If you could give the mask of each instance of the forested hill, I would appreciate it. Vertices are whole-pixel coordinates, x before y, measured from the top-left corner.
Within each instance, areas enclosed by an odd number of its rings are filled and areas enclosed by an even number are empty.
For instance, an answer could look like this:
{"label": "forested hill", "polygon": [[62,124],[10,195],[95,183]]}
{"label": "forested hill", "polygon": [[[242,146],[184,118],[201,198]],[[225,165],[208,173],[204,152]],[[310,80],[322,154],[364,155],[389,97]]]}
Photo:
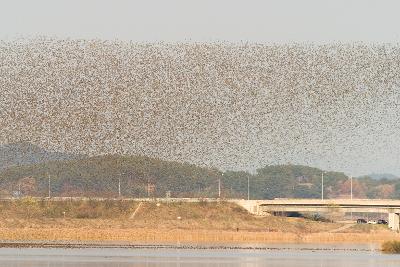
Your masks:
{"label": "forested hill", "polygon": [[19,142],[16,143],[0,145],[0,169],[2,169],[13,166],[17,166],[33,164],[50,161],[66,160],[75,159],[79,159],[85,157],[82,155],[78,155],[66,153],[54,152],[47,151],[33,144],[26,142]]}
{"label": "forested hill", "polygon": [[390,180],[395,179],[400,179],[397,175],[395,175],[388,173],[374,173],[366,175],[367,176],[374,179],[386,179]]}
{"label": "forested hill", "polygon": [[[48,180],[50,176],[52,196],[117,197],[119,179],[121,183],[121,194],[126,197],[165,197],[168,191],[172,197],[218,197],[218,180],[221,179],[221,197],[228,198],[247,198],[247,181],[250,186],[250,199],[266,199],[291,197],[302,198],[321,198],[321,180],[322,170],[306,166],[296,165],[282,165],[268,166],[258,169],[256,173],[226,171],[196,166],[192,164],[168,161],[138,156],[127,156],[109,155],[71,160],[60,160],[10,167],[0,171],[0,197],[7,197],[15,195],[30,196],[48,196]],[[400,184],[398,180],[377,180],[367,177],[353,179],[353,187],[354,197],[365,198],[396,198],[400,196]],[[350,180],[345,174],[338,172],[324,172],[325,196],[329,198],[345,198],[350,196]]]}
{"label": "forested hill", "polygon": [[4,195],[15,191],[20,187],[24,195],[46,196],[48,189],[48,177],[50,177],[53,196],[102,196],[106,197],[117,196],[118,190],[118,181],[121,180],[121,190],[123,195],[129,197],[142,197],[147,196],[148,183],[152,189],[151,195],[165,196],[166,192],[170,191],[174,196],[211,196],[215,191],[217,178],[221,176],[221,172],[214,169],[201,168],[190,164],[165,161],[146,157],[134,156],[122,156],[110,155],[63,161],[51,161],[43,163],[23,166],[10,167],[0,172],[0,184]]}

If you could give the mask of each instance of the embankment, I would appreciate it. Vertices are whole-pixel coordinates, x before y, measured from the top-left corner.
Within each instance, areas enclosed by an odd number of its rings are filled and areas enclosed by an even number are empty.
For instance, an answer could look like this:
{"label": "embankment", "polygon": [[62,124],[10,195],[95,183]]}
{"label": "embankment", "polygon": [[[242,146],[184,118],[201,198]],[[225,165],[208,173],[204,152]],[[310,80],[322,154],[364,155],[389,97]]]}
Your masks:
{"label": "embankment", "polygon": [[[249,214],[243,209],[235,204],[222,202],[218,203],[144,203],[137,209],[139,203],[130,201],[70,201],[62,202],[40,201],[29,199],[25,199],[16,201],[0,203],[0,240],[27,241],[45,240],[78,242],[92,241],[142,243],[223,243],[229,244],[242,243],[319,243],[324,242],[341,243],[345,242],[358,243],[379,243],[395,239],[400,240],[400,235],[392,232],[383,226],[357,226],[351,227],[342,232],[332,232],[332,230],[342,227],[342,224],[313,221],[301,218],[292,218],[268,216],[264,217],[256,217]],[[136,211],[135,216],[131,215]]]}

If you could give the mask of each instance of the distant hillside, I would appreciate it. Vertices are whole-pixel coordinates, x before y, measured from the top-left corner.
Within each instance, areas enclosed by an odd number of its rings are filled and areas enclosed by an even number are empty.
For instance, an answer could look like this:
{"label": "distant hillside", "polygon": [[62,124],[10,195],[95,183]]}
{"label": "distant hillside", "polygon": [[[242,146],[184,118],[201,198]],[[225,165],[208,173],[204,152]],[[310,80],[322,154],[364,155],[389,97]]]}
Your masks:
{"label": "distant hillside", "polygon": [[399,177],[395,175],[388,173],[380,173],[382,174],[376,173],[371,173],[373,174],[369,174],[365,176],[372,178],[373,179],[379,180],[380,179],[386,179],[390,180],[399,179]]}
{"label": "distant hillside", "polygon": [[[131,156],[108,155],[67,161],[53,161],[31,165],[10,167],[0,172],[0,186],[6,191],[2,193],[6,195],[21,187],[24,195],[46,196],[48,192],[48,175],[51,179],[51,189],[54,196],[97,196],[114,197],[118,196],[118,181],[121,180],[121,194],[127,197],[166,196],[168,192],[174,197],[218,197],[218,181],[221,180],[221,197],[247,198],[247,177],[250,181],[250,190],[251,198],[299,197],[320,197],[321,170],[305,166],[291,165],[267,166],[258,170],[256,175],[245,172],[228,171],[224,173],[216,169],[201,167],[192,164],[161,160],[147,157]],[[327,172],[325,182],[327,195],[335,191],[331,187],[348,178],[343,173]]]}
{"label": "distant hillside", "polygon": [[285,197],[302,198],[321,198],[321,191],[322,173],[324,172],[324,189],[325,196],[337,197],[341,194],[341,190],[340,186],[349,178],[344,173],[329,171],[331,172],[326,172],[320,169],[307,166],[287,164],[289,165],[278,165],[266,166],[263,168],[257,170],[257,180],[266,183],[263,187],[260,185],[264,190],[264,198],[270,198],[268,199]]}
{"label": "distant hillside", "polygon": [[165,196],[167,191],[171,191],[172,196],[216,196],[218,177],[222,176],[218,170],[198,167],[194,165],[183,163],[164,161],[147,157],[107,155],[95,157],[64,161],[51,161],[43,163],[10,167],[0,172],[0,186],[3,190],[2,195],[8,195],[20,187],[23,195],[46,196],[48,189],[48,177],[51,177],[51,189],[54,196],[96,196],[113,197],[118,196],[118,180],[121,179],[121,191],[124,196],[135,197],[144,197],[148,195],[148,188],[150,196]]}
{"label": "distant hillside", "polygon": [[[29,165],[21,164],[0,170],[0,197],[6,197],[19,195],[26,196],[48,196],[48,183],[50,178],[52,196],[118,197],[118,185],[120,180],[122,197],[165,197],[169,195],[173,197],[218,197],[218,185],[221,180],[221,198],[247,198],[249,180],[250,199],[297,198],[321,198],[321,190],[322,170],[308,166],[294,165],[275,165],[262,167],[254,174],[243,171],[229,171],[223,172],[217,169],[202,167],[187,163],[168,161],[141,156],[131,156],[109,155],[74,159],[62,160],[63,154],[49,155],[45,153],[46,157],[41,158],[44,162]],[[378,180],[366,177],[353,179],[353,197],[358,198],[400,198],[400,180]],[[351,184],[349,177],[343,173],[330,171],[324,173],[324,197],[329,198],[350,198]],[[41,150],[31,146],[31,155],[38,155]],[[53,161],[46,161],[49,157]],[[33,162],[25,160],[24,163]]]}
{"label": "distant hillside", "polygon": [[83,155],[76,155],[64,153],[54,152],[50,152],[43,149],[37,146],[27,142],[19,142],[10,144],[0,145],[0,170],[8,167],[35,164],[50,161],[55,161],[75,159],[83,158]]}

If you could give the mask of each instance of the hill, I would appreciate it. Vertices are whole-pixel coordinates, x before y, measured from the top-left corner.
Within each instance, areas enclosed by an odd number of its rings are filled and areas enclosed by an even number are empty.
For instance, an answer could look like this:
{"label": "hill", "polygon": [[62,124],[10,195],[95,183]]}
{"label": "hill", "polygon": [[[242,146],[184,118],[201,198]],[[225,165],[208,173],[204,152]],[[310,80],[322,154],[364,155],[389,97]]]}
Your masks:
{"label": "hill", "polygon": [[77,155],[65,153],[47,151],[37,146],[27,142],[19,142],[16,143],[0,145],[0,170],[8,167],[26,165],[35,164],[43,162],[52,161],[61,161],[81,158],[85,156],[81,155]]}
{"label": "hill", "polygon": [[[28,146],[26,155],[19,150],[20,158],[16,157],[17,153],[13,153],[15,161],[20,163],[0,169],[0,197],[21,196],[33,196],[44,197],[48,196],[49,182],[52,196],[111,197],[119,197],[119,182],[121,187],[121,196],[133,198],[142,197],[164,197],[168,195],[172,197],[218,197],[218,184],[221,180],[221,198],[248,198],[248,181],[249,183],[249,198],[254,199],[295,198],[321,198],[321,176],[324,171],[324,194],[326,198],[350,198],[350,178],[343,173],[331,171],[327,172],[317,168],[299,165],[272,165],[261,168],[254,174],[243,171],[222,171],[214,168],[200,167],[192,164],[158,159],[142,156],[132,156],[110,155],[91,157],[78,157],[56,153],[48,153],[34,146]],[[358,198],[398,198],[400,194],[400,181],[384,179],[378,180],[367,177],[353,179],[353,197]],[[36,159],[35,155],[44,155]]]}
{"label": "hill", "polygon": [[251,175],[247,173],[235,172],[228,172],[223,176],[227,178],[225,182],[230,183],[235,190],[242,192],[247,190],[247,181],[244,177],[249,176],[250,181],[250,197],[254,199],[263,199],[284,198],[288,197],[293,198],[321,198],[321,176],[323,171],[325,178],[325,193],[333,197],[337,196],[340,191],[337,187],[349,178],[344,173],[336,172],[325,172],[320,169],[307,166],[287,164],[288,165],[271,165],[258,169],[256,175]]}
{"label": "hill", "polygon": [[47,196],[48,188],[48,180],[50,176],[52,196],[62,196],[113,197],[118,196],[118,183],[121,182],[121,191],[123,196],[135,197],[156,196],[165,196],[167,191],[172,191],[173,196],[214,196],[217,191],[216,183],[221,174],[219,170],[198,167],[187,163],[170,162],[152,158],[137,156],[128,156],[109,155],[64,161],[51,161],[35,164],[10,167],[0,172],[0,184],[3,189],[2,195],[10,195],[17,190],[21,189],[22,195],[41,196]]}
{"label": "hill", "polygon": [[[121,182],[121,195],[127,197],[145,197],[150,196],[165,197],[167,193],[174,197],[218,197],[218,181],[221,180],[221,197],[232,198],[247,198],[247,181],[249,180],[250,198],[257,199],[284,197],[315,198],[321,195],[321,169],[298,165],[289,165],[267,166],[258,170],[256,174],[245,172],[228,171],[224,173],[216,169],[201,167],[192,164],[161,160],[147,157],[131,156],[108,155],[65,161],[52,161],[35,164],[10,167],[0,172],[0,185],[2,189],[1,196],[9,196],[18,191],[18,195],[47,196],[48,192],[48,180],[50,176],[52,196],[118,197],[118,183]],[[343,173],[327,172],[325,176],[325,195],[333,197],[341,193],[340,186],[348,179]]]}
{"label": "hill", "polygon": [[383,179],[389,179],[387,180],[399,179],[399,177],[395,175],[388,173],[372,173],[367,175],[365,175],[373,179],[378,179],[376,180]]}

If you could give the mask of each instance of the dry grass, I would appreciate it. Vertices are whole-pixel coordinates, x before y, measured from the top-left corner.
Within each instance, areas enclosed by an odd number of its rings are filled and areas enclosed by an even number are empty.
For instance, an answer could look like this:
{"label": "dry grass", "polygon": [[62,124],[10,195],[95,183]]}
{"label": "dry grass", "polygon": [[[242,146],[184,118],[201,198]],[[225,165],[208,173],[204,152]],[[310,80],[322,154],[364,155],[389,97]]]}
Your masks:
{"label": "dry grass", "polygon": [[103,201],[85,200],[87,201],[56,201],[38,200],[31,198],[23,198],[23,199],[12,201],[4,201],[0,202],[0,212],[1,210],[0,218],[36,219],[65,218],[93,219],[98,218],[123,218],[130,214],[137,205],[137,203],[130,201],[107,200]]}
{"label": "dry grass", "polygon": [[350,228],[343,231],[343,233],[377,233],[388,232],[389,230],[387,225],[383,225],[363,224],[355,224],[354,226]]}
{"label": "dry grass", "polygon": [[174,203],[157,205],[156,203],[143,203],[134,219],[128,219],[138,205],[138,202],[106,201],[99,202],[93,201],[55,202],[36,202],[30,199],[0,204],[0,227],[7,228],[23,228],[27,227],[40,229],[58,227],[73,228],[90,227],[98,229],[106,229],[115,228],[120,229],[139,228],[162,229],[170,230],[175,229],[200,230],[227,230],[258,231],[276,232],[281,231],[296,233],[307,233],[328,231],[340,227],[340,224],[316,222],[299,218],[290,218],[269,216],[262,218],[252,216],[242,208],[232,203]]}
{"label": "dry grass", "polygon": [[399,254],[400,252],[400,241],[387,241],[382,244],[381,249],[383,252],[388,253]]}
{"label": "dry grass", "polygon": [[400,235],[396,234],[355,234],[333,233],[319,233],[301,234],[278,232],[250,232],[246,231],[240,232],[231,231],[201,230],[181,230],[177,229],[173,230],[147,229],[104,229],[82,228],[78,229],[64,228],[49,228],[45,229],[21,228],[0,228],[0,239],[5,240],[23,241],[30,240],[78,241],[101,241],[157,243],[262,243],[347,243],[380,243],[395,239],[400,241]]}
{"label": "dry grass", "polygon": [[346,231],[354,231],[350,233],[326,233],[330,230],[339,228],[342,224],[317,222],[298,218],[290,218],[269,216],[265,217],[254,217],[241,208],[231,203],[175,203],[156,205],[156,203],[143,203],[134,219],[129,219],[130,215],[137,207],[139,203],[118,201],[110,202],[54,202],[36,203],[31,200],[25,200],[14,203],[0,203],[0,240],[55,240],[78,241],[107,241],[161,243],[251,243],[294,242],[316,243],[321,242],[346,242],[359,243],[372,242],[377,243],[400,238],[400,236],[384,228],[373,228],[363,229],[355,227]]}

